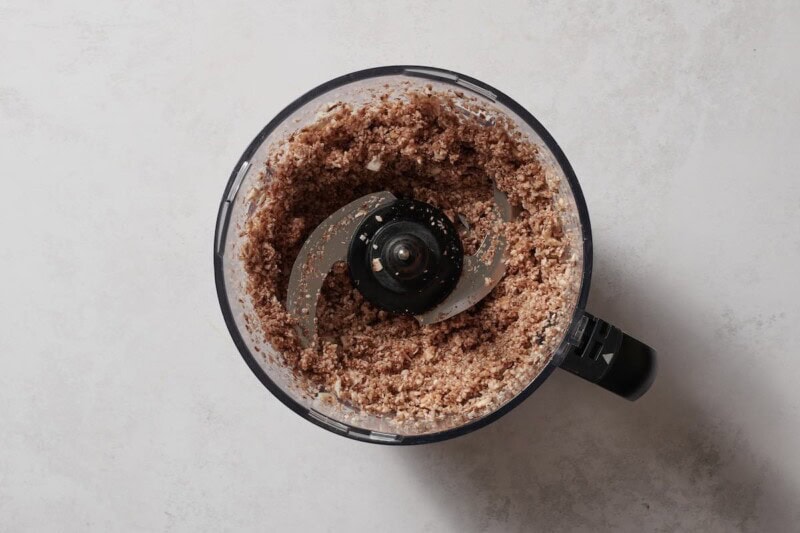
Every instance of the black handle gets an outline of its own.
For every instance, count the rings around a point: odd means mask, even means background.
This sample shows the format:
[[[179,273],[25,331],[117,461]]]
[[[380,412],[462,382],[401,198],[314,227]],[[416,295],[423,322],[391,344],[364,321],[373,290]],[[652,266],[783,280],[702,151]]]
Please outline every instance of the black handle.
[[[656,375],[656,354],[655,350],[604,321],[586,312],[579,320],[572,336],[573,341],[560,367],[606,389],[630,400],[635,400],[642,396],[650,387]]]

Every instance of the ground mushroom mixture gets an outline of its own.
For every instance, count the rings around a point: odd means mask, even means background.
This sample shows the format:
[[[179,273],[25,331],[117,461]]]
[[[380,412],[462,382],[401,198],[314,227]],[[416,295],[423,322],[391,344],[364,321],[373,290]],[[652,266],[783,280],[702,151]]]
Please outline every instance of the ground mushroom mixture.
[[[257,328],[308,389],[347,404],[358,411],[402,422],[472,419],[493,410],[522,390],[543,368],[560,339],[572,309],[578,267],[563,225],[564,201],[557,198],[558,183],[540,162],[538,150],[502,116],[489,116],[457,94],[428,90],[381,94],[361,108],[335,102],[323,108],[316,121],[273,147],[257,188],[250,192],[251,213],[245,225],[241,256],[248,276],[246,288],[255,308]],[[443,322],[421,327],[413,317],[390,314],[373,306],[352,286],[345,264],[337,264],[327,278],[318,305],[318,342],[302,349],[284,304],[292,265],[305,239],[329,214],[357,198],[377,190],[420,200],[438,207],[461,228],[465,254],[473,254],[490,228],[504,234],[508,242],[506,274],[494,290],[476,306]],[[492,197],[493,182],[521,211],[513,222],[503,223],[495,212]]]

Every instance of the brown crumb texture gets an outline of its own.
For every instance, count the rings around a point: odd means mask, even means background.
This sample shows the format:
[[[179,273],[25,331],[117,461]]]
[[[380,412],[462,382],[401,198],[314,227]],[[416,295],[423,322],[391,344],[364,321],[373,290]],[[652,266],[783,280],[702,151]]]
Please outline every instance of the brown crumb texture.
[[[397,423],[456,423],[488,414],[520,392],[543,369],[560,339],[573,306],[577,269],[562,222],[563,202],[555,201],[559,183],[547,179],[536,145],[526,139],[502,116],[488,120],[482,111],[477,113],[455,104],[453,95],[429,90],[379,98],[357,109],[343,103],[329,104],[315,121],[273,148],[250,207],[252,212],[245,226],[241,256],[248,276],[247,287],[264,339],[282,353],[283,361],[310,390],[333,396],[360,412],[389,418]],[[337,264],[327,278],[318,302],[318,342],[302,350],[284,305],[290,271],[304,239],[336,209],[366,194],[383,190],[436,205],[460,228],[466,254],[474,253],[489,229],[503,233],[507,240],[506,274],[493,291],[476,306],[443,322],[421,327],[413,317],[394,315],[375,308],[351,285],[345,264]],[[493,182],[520,209],[516,219],[506,224],[498,219],[492,198]]]

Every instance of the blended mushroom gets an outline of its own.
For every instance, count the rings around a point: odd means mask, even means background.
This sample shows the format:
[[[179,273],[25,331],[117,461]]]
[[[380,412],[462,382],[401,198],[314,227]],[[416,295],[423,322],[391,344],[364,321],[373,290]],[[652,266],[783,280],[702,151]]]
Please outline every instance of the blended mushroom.
[[[546,365],[562,336],[574,303],[579,274],[569,235],[564,229],[565,203],[558,198],[559,183],[541,162],[538,149],[502,115],[490,117],[476,104],[465,104],[464,94],[408,90],[398,95],[387,93],[356,109],[345,103],[332,104],[314,123],[299,130],[272,148],[245,226],[241,254],[248,277],[246,286],[257,316],[256,328],[281,356],[307,391],[331,394],[358,411],[388,418],[399,423],[456,421],[477,418],[499,407],[526,387]],[[422,326],[412,317],[388,313],[367,302],[350,281],[345,264],[337,264],[326,279],[318,304],[318,340],[305,349],[301,346],[285,307],[288,279],[301,245],[314,228],[340,207],[368,193],[381,190],[438,206],[461,230],[465,253],[473,254],[489,229],[502,233],[508,241],[505,276],[487,297],[470,309],[440,323]],[[493,182],[520,211],[513,222],[501,222],[494,209]],[[376,272],[383,268],[379,261],[371,266]]]

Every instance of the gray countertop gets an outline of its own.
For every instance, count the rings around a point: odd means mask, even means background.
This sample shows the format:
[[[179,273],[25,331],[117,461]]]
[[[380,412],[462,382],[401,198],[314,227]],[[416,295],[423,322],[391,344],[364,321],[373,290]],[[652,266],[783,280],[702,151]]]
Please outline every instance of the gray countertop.
[[[0,166],[4,191],[0,363],[0,529],[7,531],[789,531],[800,522],[800,359],[793,335],[800,320],[800,35],[798,2],[680,2],[646,6],[644,2],[224,2],[111,2],[53,3],[13,0],[0,4]],[[223,324],[214,289],[211,248],[217,205],[231,168],[251,138],[289,101],[328,78],[365,67],[398,63],[430,64],[463,72],[500,88],[534,113],[555,136],[576,169],[589,206],[595,238],[595,269],[589,309],[658,348],[661,371],[650,393],[633,404],[560,371],[520,407],[485,429],[450,442],[409,448],[372,446],[338,437],[302,420],[269,394],[243,364]]]

